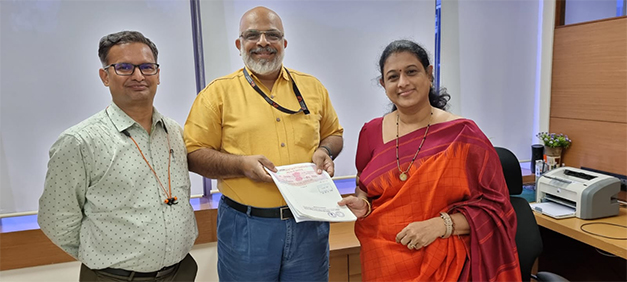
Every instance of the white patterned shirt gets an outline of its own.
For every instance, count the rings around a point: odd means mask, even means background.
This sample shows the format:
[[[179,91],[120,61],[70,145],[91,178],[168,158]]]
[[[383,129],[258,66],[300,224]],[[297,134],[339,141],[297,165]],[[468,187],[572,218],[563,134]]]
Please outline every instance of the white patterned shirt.
[[[190,184],[185,147],[180,125],[173,120],[163,116],[153,108],[151,135],[113,103],[109,107],[63,132],[51,148],[44,191],[39,201],[38,221],[42,231],[60,248],[92,269],[117,268],[133,271],[150,272],[175,264],[182,260],[191,249],[198,234],[194,212],[189,202]],[[132,139],[125,135],[124,131],[130,134],[138,144],[146,159],[154,169],[164,187],[168,191],[168,156],[171,151],[170,169],[172,196],[178,198],[178,205],[168,205],[163,201],[168,198]],[[168,137],[172,150],[168,151]]]

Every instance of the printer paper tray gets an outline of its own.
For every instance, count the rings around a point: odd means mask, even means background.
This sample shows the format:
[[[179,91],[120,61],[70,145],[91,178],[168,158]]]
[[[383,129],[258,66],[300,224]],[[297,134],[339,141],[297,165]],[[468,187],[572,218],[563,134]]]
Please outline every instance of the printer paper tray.
[[[559,219],[574,217],[576,214],[576,210],[573,208],[553,202],[545,202],[541,203],[529,203],[532,209],[539,212],[543,214],[554,218]]]

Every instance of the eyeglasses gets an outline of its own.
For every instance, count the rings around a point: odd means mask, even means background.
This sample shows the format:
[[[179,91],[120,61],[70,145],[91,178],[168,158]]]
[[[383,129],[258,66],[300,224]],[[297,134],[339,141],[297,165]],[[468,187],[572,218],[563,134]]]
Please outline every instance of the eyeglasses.
[[[262,33],[263,35],[264,33],[266,41],[274,43],[279,41],[283,38],[283,34],[280,31],[276,30],[261,31],[255,30],[248,30],[239,35],[247,41],[258,41],[261,37]]]
[[[144,63],[139,65],[135,65],[130,63],[115,63],[117,64],[112,64],[104,67],[105,70],[110,67],[114,68],[116,74],[122,76],[131,76],[137,67],[140,70],[141,74],[147,76],[154,75],[158,74],[159,64],[155,63]]]

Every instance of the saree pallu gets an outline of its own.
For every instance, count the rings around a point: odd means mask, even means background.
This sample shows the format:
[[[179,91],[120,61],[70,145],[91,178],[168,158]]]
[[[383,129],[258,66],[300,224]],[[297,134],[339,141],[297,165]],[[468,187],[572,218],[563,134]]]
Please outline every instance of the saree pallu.
[[[474,122],[465,118],[432,125],[422,148],[408,173],[410,177],[405,181],[400,180],[396,160],[396,141],[392,140],[384,144],[382,137],[382,118],[377,118],[364,125],[360,133],[356,159],[360,187],[372,200],[372,213],[367,217],[356,222],[355,231],[361,245],[362,278],[366,281],[521,281],[515,240],[516,220],[498,157],[492,145]],[[470,225],[470,235],[453,235],[446,239],[438,238],[426,247],[413,251],[395,241],[396,235],[411,222],[427,220],[439,216],[439,212],[462,213]],[[426,128],[422,128],[399,138],[399,159],[402,171],[407,169],[423,137]]]

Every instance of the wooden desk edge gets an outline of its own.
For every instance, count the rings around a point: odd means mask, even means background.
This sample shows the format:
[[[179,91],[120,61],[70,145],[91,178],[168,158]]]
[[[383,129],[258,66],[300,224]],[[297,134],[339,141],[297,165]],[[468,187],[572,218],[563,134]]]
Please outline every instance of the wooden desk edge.
[[[0,271],[74,261],[74,259],[51,242],[40,229],[34,229],[21,231],[0,233]],[[359,243],[353,233],[353,222],[346,223],[331,223],[330,244],[332,255],[351,254],[359,253]],[[199,235],[194,244],[203,244],[217,241],[216,229],[217,217],[217,209],[212,207],[204,206],[199,210],[195,211]],[[340,245],[337,240],[342,241]]]
[[[627,248],[626,248],[612,244],[608,239],[584,233],[583,231],[577,229],[573,229],[567,226],[557,223],[555,218],[553,219],[534,211],[534,215],[538,224],[539,225],[546,228],[584,243],[596,248],[620,257],[627,260]],[[621,213],[624,213],[625,208],[621,206]]]

